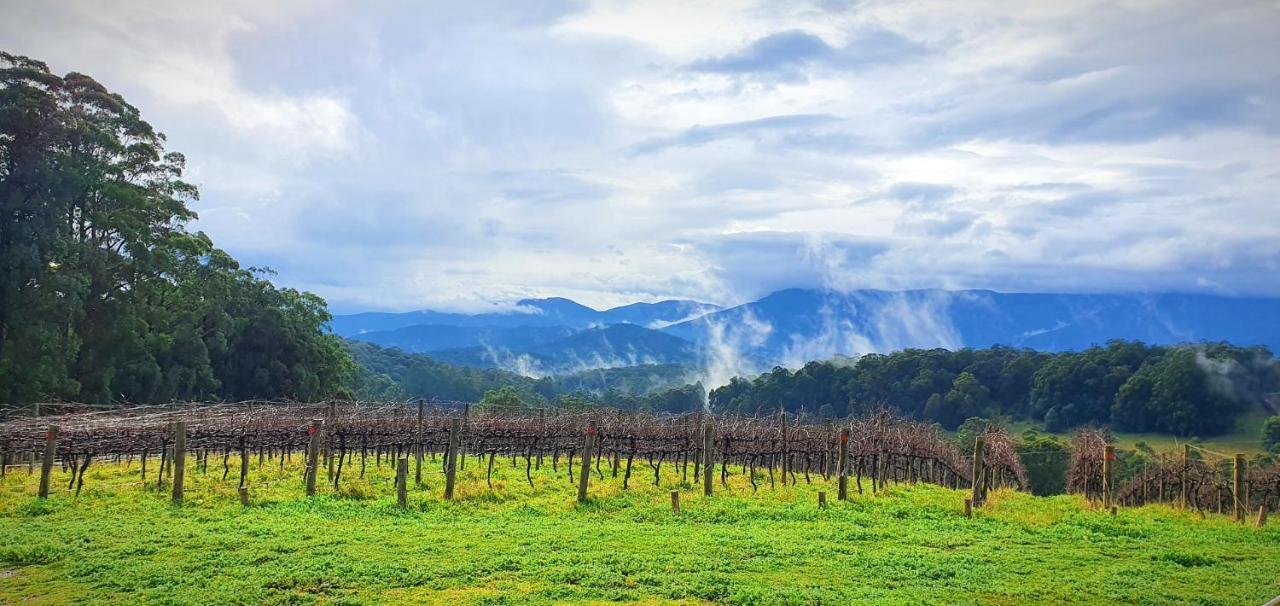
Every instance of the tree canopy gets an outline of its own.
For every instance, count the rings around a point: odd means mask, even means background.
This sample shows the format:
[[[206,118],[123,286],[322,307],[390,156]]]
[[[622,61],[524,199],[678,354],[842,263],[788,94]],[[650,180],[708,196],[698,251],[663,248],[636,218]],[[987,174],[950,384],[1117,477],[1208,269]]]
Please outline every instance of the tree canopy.
[[[1280,390],[1280,369],[1270,351],[1262,347],[1243,348],[1215,343],[1175,346],[1151,346],[1138,342],[1113,341],[1102,347],[1053,354],[1013,348],[906,350],[885,355],[867,355],[849,363],[811,362],[794,371],[778,367],[753,379],[737,378],[710,393],[711,406],[719,410],[751,412],[781,409],[831,415],[859,414],[885,406],[915,418],[935,421],[952,431],[969,417],[1003,417],[1043,422],[1051,432],[1091,423],[1110,424],[1121,431],[1170,433],[1181,435],[1215,435],[1232,429],[1237,414],[1260,401],[1265,393]]]
[[[152,402],[178,399],[321,398],[342,389],[353,367],[337,340],[323,328],[330,318],[324,301],[314,295],[273,286],[266,271],[243,267],[202,233],[185,228],[197,216],[188,205],[198,199],[198,188],[182,180],[185,158],[165,149],[165,137],[142,119],[137,109],[87,75],[73,73],[57,77],[42,61],[0,52],[0,403],[58,399],[92,402]]]

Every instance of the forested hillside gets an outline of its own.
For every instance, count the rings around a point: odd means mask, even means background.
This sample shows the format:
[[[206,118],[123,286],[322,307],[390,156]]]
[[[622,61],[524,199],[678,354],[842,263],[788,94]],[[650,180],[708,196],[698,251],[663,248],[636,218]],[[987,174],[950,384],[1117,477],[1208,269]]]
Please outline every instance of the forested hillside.
[[[654,365],[595,370],[536,379],[499,369],[458,366],[437,360],[427,355],[405,352],[348,339],[344,344],[358,366],[352,384],[352,395],[362,398],[384,400],[427,398],[474,402],[507,406],[554,406],[577,407],[595,405],[614,406],[633,410],[685,412],[702,408],[705,390],[696,381],[693,369],[675,365]]]
[[[1104,424],[1125,432],[1151,432],[1208,437],[1232,430],[1239,413],[1264,405],[1266,395],[1280,392],[1280,366],[1265,347],[1242,348],[1224,344],[1153,346],[1135,342],[1116,341],[1080,352],[1048,353],[1013,348],[912,350],[810,363],[794,371],[780,367],[754,378],[737,377],[709,393],[709,403],[714,410],[753,413],[784,409],[828,418],[865,413],[884,407],[954,430],[971,417],[999,417],[1037,422],[1054,432],[1089,424]],[[345,342],[360,367],[353,390],[359,397],[389,399],[425,397],[488,402],[509,406],[571,406],[604,405],[636,410],[682,412],[701,408],[704,391],[697,368],[674,365],[656,365],[596,370],[536,379],[497,369],[455,366],[422,354],[412,354],[355,341]]]
[[[1055,354],[1002,347],[986,349],[911,349],[886,355],[869,355],[846,362],[812,362],[794,372],[780,367],[753,379],[737,378],[710,393],[710,402],[715,409],[748,412],[777,409],[804,410],[831,417],[889,407],[916,418],[936,421],[951,430],[973,416],[999,416],[1043,422],[1050,432],[1091,423],[1112,425],[1116,430],[1210,436],[1230,430],[1238,413],[1261,404],[1264,394],[1280,391],[1280,366],[1265,347],[1242,348],[1224,344],[1152,346],[1137,342],[1112,341],[1105,347]]]
[[[185,160],[181,154],[165,150],[165,138],[142,119],[137,109],[85,74],[53,75],[41,61],[0,53],[0,402],[13,403],[41,400],[156,402],[177,399],[320,398],[338,391],[353,370],[337,339],[321,329],[330,318],[323,300],[311,294],[273,286],[266,271],[244,268],[203,234],[185,228],[197,215],[187,206],[199,196],[196,187],[182,180]]]

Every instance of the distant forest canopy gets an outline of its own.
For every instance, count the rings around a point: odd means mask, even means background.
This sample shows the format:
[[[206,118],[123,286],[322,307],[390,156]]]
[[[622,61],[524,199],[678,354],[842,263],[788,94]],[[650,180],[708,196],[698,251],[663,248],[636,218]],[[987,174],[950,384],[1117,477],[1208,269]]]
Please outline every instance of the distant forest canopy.
[[[164,149],[165,137],[140,118],[138,110],[85,74],[55,76],[43,62],[0,52],[0,402],[15,403],[55,399],[86,402],[272,398],[319,399],[342,391],[354,369],[337,338],[322,329],[331,318],[322,299],[311,294],[276,287],[262,277],[267,272],[243,268],[202,233],[184,229],[197,216],[187,205],[198,198],[197,188],[183,181],[184,156]]]
[[[687,383],[694,371],[686,366],[653,365],[591,370],[561,376],[534,378],[499,369],[458,366],[436,360],[429,356],[348,340],[344,344],[358,366],[350,391],[357,397],[378,400],[401,400],[421,397],[499,405],[532,407],[553,406],[579,407],[588,406],[611,406],[634,410],[665,412],[686,412],[703,408],[705,390],[700,383]]]
[[[1211,436],[1232,430],[1238,414],[1261,403],[1266,393],[1280,392],[1280,366],[1265,346],[1242,348],[1220,343],[1155,347],[1138,342],[1115,341],[1079,352],[1046,353],[1014,348],[906,350],[886,355],[866,355],[848,363],[812,362],[793,372],[781,367],[752,379],[736,378],[709,393],[712,409],[747,413],[781,409],[812,412],[829,417],[856,414],[887,406],[911,417],[938,422],[947,429],[956,429],[966,418],[999,416],[1042,422],[1050,432],[1088,424],[1106,424],[1125,432],[1159,432],[1185,436]]]

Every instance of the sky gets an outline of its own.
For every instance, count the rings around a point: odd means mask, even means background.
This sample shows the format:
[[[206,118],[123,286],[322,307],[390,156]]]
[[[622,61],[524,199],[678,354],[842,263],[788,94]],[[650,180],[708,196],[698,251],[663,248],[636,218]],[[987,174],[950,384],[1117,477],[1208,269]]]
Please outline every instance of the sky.
[[[187,178],[202,190],[194,225],[246,265],[272,267],[278,283],[322,294],[335,312],[422,309],[481,311],[526,297],[564,296],[598,307],[679,297],[732,305],[783,288],[978,288],[1022,292],[1199,292],[1238,296],[1280,295],[1280,2],[873,2],[327,2],[101,2],[0,0],[0,48],[46,61],[55,72],[86,72],[123,96],[189,160]]]

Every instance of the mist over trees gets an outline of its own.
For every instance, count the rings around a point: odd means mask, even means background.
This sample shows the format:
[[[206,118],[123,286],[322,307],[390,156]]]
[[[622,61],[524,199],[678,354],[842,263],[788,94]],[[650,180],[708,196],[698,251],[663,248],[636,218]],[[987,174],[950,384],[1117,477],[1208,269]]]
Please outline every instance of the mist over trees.
[[[197,216],[187,205],[198,198],[197,188],[182,180],[185,158],[164,148],[165,138],[141,118],[137,109],[90,77],[76,72],[57,77],[40,61],[0,52],[0,402],[60,399],[86,402],[155,402],[179,399],[322,398],[339,390],[353,369],[337,338],[322,330],[329,317],[324,301],[311,294],[272,286],[266,272],[242,267],[204,234],[184,227]]]
[[[738,377],[709,394],[714,409],[744,412],[779,410],[806,411],[828,417],[859,414],[887,406],[913,418],[935,421],[951,431],[971,417],[1003,417],[1043,422],[1050,432],[1088,424],[1109,424],[1119,431],[1169,433],[1179,435],[1215,435],[1231,430],[1238,414],[1261,400],[1264,393],[1280,391],[1280,367],[1265,347],[1240,348],[1226,344],[1151,346],[1138,342],[1115,341],[1079,352],[1047,353],[1012,348],[907,350],[885,355],[867,355],[849,363],[811,362],[794,372],[780,367],[752,379]]]
[[[271,284],[269,271],[243,267],[201,232],[188,230],[198,189],[182,179],[186,161],[121,97],[84,74],[54,75],[43,62],[0,52],[0,403],[46,400],[135,403],[264,398],[315,400],[333,396],[397,399],[428,397],[528,406],[610,405],[639,410],[682,412],[702,408],[704,391],[684,365],[657,365],[534,379],[494,369],[463,368],[367,344],[342,342],[325,328],[331,319],[322,298]],[[973,417],[1004,417],[1042,422],[1051,432],[1090,423],[1109,423],[1118,430],[1210,436],[1231,429],[1236,416],[1268,392],[1280,391],[1280,372],[1269,350],[1226,345],[1149,346],[1139,342],[1116,341],[1081,352],[1051,354],[1014,348],[911,350],[838,362],[812,362],[795,371],[779,368],[755,378],[739,377],[709,393],[713,409],[749,413],[782,409],[835,417],[887,407],[955,429]],[[1271,422],[1264,432],[1269,444],[1280,443],[1280,425]]]
[[[384,348],[368,343],[347,340],[345,346],[357,364],[351,388],[352,395],[365,399],[396,400],[423,398],[476,402],[505,407],[582,406],[606,406],[654,412],[685,412],[702,409],[705,389],[698,383],[679,384],[692,370],[685,367],[658,365],[603,369],[565,375],[533,378],[500,369],[457,366],[436,360],[425,354],[407,353],[395,348]]]

